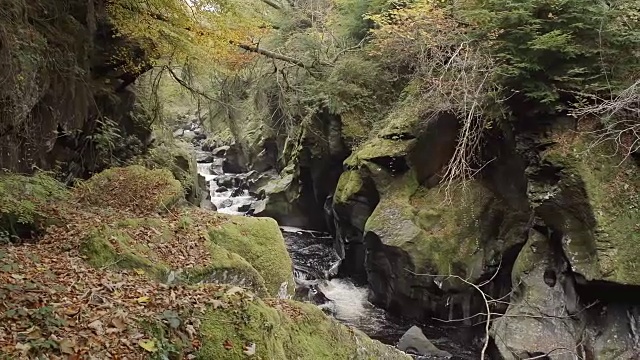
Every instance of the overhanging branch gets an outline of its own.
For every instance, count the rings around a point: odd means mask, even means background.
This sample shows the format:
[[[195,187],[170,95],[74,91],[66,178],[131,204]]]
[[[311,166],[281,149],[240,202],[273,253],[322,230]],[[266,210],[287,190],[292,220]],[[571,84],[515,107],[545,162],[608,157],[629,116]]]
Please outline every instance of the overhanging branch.
[[[239,47],[244,50],[260,54],[267,57],[274,59],[279,60],[290,63],[305,69],[310,68],[302,60],[298,59],[271,51],[260,48],[257,46],[253,46],[245,44],[235,44]]]

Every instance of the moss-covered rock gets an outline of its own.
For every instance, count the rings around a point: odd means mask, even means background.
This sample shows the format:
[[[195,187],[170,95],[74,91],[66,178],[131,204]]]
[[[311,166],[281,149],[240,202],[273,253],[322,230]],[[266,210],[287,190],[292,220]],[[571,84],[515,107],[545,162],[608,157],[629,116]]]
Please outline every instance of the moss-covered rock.
[[[151,170],[138,165],[133,165],[128,167],[108,169],[94,176],[85,182],[80,184],[73,190],[78,199],[93,206],[102,207],[107,207],[117,210],[121,210],[137,214],[147,214],[167,211],[176,205],[184,196],[183,188],[180,182],[176,180],[169,170],[163,169]]]
[[[640,256],[640,203],[640,169],[629,159],[624,159],[616,153],[614,146],[608,143],[602,143],[597,146],[590,146],[592,140],[588,136],[565,133],[555,137],[556,144],[544,153],[542,159],[546,168],[555,171],[556,181],[547,182],[541,181],[533,182],[529,189],[530,197],[537,201],[537,210],[548,224],[564,235],[563,245],[574,270],[590,280],[604,280],[633,285],[640,285],[640,266],[637,261]]]
[[[208,283],[225,284],[240,286],[249,289],[259,296],[270,296],[265,285],[265,281],[262,275],[243,257],[212,242],[209,245],[211,260],[209,265],[204,267],[191,270],[184,274],[183,279],[190,283],[204,282]]]
[[[31,237],[33,232],[40,232],[53,220],[49,214],[42,208],[54,201],[59,201],[69,197],[69,193],[62,183],[43,173],[39,173],[32,176],[26,176],[14,174],[0,173],[0,239],[10,240],[14,237]]]
[[[215,244],[231,252],[239,255],[254,267],[262,278],[269,294],[273,296],[277,296],[282,286],[286,286],[288,294],[294,291],[294,284],[292,276],[292,263],[279,228],[277,222],[269,218],[233,217],[226,217],[226,221],[217,226],[210,229],[209,234],[211,241]]]
[[[332,359],[411,359],[408,355],[401,353],[393,348],[372,340],[356,330],[350,329],[329,318],[319,309],[313,305],[289,301],[273,301],[266,303],[256,298],[235,307],[212,309],[207,314],[202,324],[203,346],[197,359],[247,359],[246,350],[255,345],[255,357],[261,359],[307,359],[311,360]]]
[[[133,160],[133,162],[151,169],[168,169],[173,175],[182,185],[188,201],[199,206],[202,195],[202,190],[198,180],[197,165],[195,156],[193,150],[190,145],[184,142],[175,140],[168,142],[162,143],[153,147],[148,153]]]
[[[558,354],[558,359],[573,358],[573,353],[578,352],[576,344],[580,344],[580,324],[572,319],[568,310],[576,308],[577,297],[571,279],[564,275],[567,265],[560,254],[556,252],[551,244],[551,240],[532,229],[528,241],[519,254],[512,270],[513,284],[517,285],[510,299],[510,304],[504,316],[494,320],[491,331],[497,348],[504,359],[512,360],[521,359],[531,354],[552,353],[558,349],[566,349],[567,354]]]
[[[151,277],[158,280],[164,280],[169,272],[169,267],[158,258],[151,248],[145,246],[138,242],[125,231],[121,229],[104,226],[92,232],[83,244],[81,249],[83,254],[91,265],[98,268],[117,268],[142,270]]]
[[[334,196],[334,202],[339,203],[345,203],[356,194],[361,191],[364,184],[362,177],[359,171],[353,170],[349,170],[344,172],[343,172],[339,180]]]
[[[477,180],[447,188],[443,186],[428,189],[418,183],[415,173],[412,169],[402,176],[393,176],[381,168],[375,169],[369,164],[371,172],[380,194],[380,201],[366,223],[364,236],[368,251],[367,268],[369,282],[378,303],[412,317],[426,316],[432,311],[441,311],[445,305],[439,294],[443,291],[457,293],[468,290],[468,285],[447,275],[456,275],[473,282],[482,278],[498,266],[505,251],[525,241],[523,234],[529,215],[515,211],[494,195],[487,187]],[[441,282],[434,276],[441,276]],[[413,273],[431,275],[422,276]],[[469,314],[459,314],[463,317]]]

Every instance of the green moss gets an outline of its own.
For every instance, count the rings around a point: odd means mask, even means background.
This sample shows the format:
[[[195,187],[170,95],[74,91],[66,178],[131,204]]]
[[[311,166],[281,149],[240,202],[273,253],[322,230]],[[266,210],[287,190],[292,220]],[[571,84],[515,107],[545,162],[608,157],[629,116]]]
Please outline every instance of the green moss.
[[[152,253],[151,249],[143,247],[137,243],[124,231],[117,229],[109,228],[105,226],[93,232],[82,244],[81,251],[88,263],[97,268],[112,268],[135,269],[142,269],[150,276],[159,280],[164,279],[169,271],[167,266],[156,260],[152,260]],[[129,225],[123,224],[119,227],[125,227]],[[136,222],[133,220],[132,224]]]
[[[337,203],[343,203],[347,202],[350,198],[361,190],[363,186],[363,180],[361,175],[359,171],[350,170],[344,172],[341,176],[337,185],[335,193],[334,200]]]
[[[234,217],[229,216],[227,221],[217,227],[210,229],[209,234],[211,241],[217,245],[241,256],[256,269],[263,279],[269,294],[277,295],[281,285],[286,282],[288,289],[291,293],[294,288],[292,276],[292,264],[276,220],[268,218]]]
[[[440,274],[454,274],[464,276],[479,273],[478,264],[482,260],[483,252],[478,250],[482,231],[480,219],[491,196],[487,190],[476,182],[471,182],[465,187],[455,187],[447,192],[444,188],[427,189],[419,185],[411,172],[400,178],[394,178],[388,181],[386,186],[381,186],[381,200],[365,225],[365,231],[375,232],[385,245],[397,247],[403,250],[410,256],[417,271],[435,271]],[[384,180],[378,179],[376,184],[384,184]]]
[[[352,167],[360,164],[364,161],[382,157],[402,157],[406,156],[410,148],[415,142],[415,140],[393,140],[376,137],[366,142],[363,146],[353,153],[350,157],[345,160],[345,164]]]
[[[571,241],[566,244],[566,249],[573,266],[587,278],[595,278],[629,284],[640,284],[640,265],[637,261],[640,255],[640,169],[630,160],[623,161],[611,144],[606,143],[590,148],[590,139],[584,135],[569,139],[545,153],[544,160],[563,167],[560,185],[561,195],[572,204],[566,207],[564,230]],[[596,225],[586,223],[582,220],[591,212],[595,217]],[[586,191],[586,197],[575,190],[583,187]]]
[[[152,169],[168,169],[181,184],[190,201],[195,204],[199,204],[201,195],[198,183],[197,163],[193,151],[187,143],[171,139],[171,140],[155,146],[148,153],[133,160],[133,163]]]
[[[113,208],[119,210],[127,210],[135,213],[146,214],[156,212],[163,212],[177,204],[184,196],[183,188],[179,181],[175,179],[169,170],[163,169],[151,170],[138,165],[133,165],[128,167],[108,169],[94,176],[87,181],[78,185],[74,192],[79,199],[95,206]]]
[[[197,283],[202,281],[223,284],[231,284],[245,287],[250,289],[259,296],[268,296],[269,294],[265,285],[265,281],[261,274],[248,262],[243,257],[220,246],[214,243],[209,243],[209,249],[211,256],[211,265],[204,268],[196,269],[188,271],[183,280],[190,283]]]
[[[243,352],[244,345],[256,344],[254,359],[294,359],[298,360],[345,359],[408,359],[410,357],[368,338],[357,331],[352,331],[326,316],[316,306],[289,301],[279,303],[271,307],[258,299],[245,304],[241,309],[238,305],[231,308],[219,308],[208,312],[202,323],[203,345],[197,359],[244,359],[248,357]],[[224,343],[232,346],[225,350]]]
[[[39,173],[32,176],[26,176],[4,173],[0,173],[0,238],[18,236],[29,236],[31,231],[40,231],[53,220],[44,210],[43,206],[54,201],[62,200],[69,197],[68,191],[61,183],[44,173]]]

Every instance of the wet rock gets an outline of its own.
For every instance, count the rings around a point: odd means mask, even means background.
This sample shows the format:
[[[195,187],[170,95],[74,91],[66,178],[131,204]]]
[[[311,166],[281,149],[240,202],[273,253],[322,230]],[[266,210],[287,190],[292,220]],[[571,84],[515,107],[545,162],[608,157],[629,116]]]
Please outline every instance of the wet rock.
[[[178,129],[173,132],[173,136],[174,138],[181,137],[184,135],[184,130],[182,129]]]
[[[182,136],[185,140],[189,141],[193,141],[196,137],[196,135],[193,131],[189,130],[185,130]]]
[[[226,199],[220,203],[220,208],[227,208],[233,206],[233,201],[230,199]]]
[[[225,175],[224,176],[220,176],[215,179],[217,185],[223,187],[230,188],[234,187],[234,176]]]
[[[194,141],[199,141],[204,140],[208,137],[207,136],[205,133],[199,132],[197,130],[193,133],[195,133]]]
[[[428,340],[419,327],[413,326],[402,336],[397,345],[398,349],[406,353],[415,355],[428,356],[431,358],[448,359],[453,356],[449,353],[439,349]]]
[[[251,204],[243,204],[245,205],[241,205],[238,207],[238,211],[241,212],[245,213],[249,211],[251,208]]]
[[[233,190],[231,194],[231,197],[236,197],[243,196],[244,194],[244,190],[241,188],[237,188]]]
[[[219,147],[212,149],[212,154],[216,157],[225,157],[226,153],[229,149],[229,146],[222,146],[220,147]]]
[[[197,152],[196,155],[196,161],[199,163],[212,163],[214,158],[211,154],[203,152]]]
[[[244,153],[242,149],[238,144],[233,144],[235,145],[229,146],[225,154],[225,159],[222,167],[224,172],[227,173],[237,174],[244,173],[248,171],[247,165],[247,161]]]
[[[216,206],[212,203],[210,199],[202,199],[200,205],[201,208],[206,210],[215,211],[217,210]]]
[[[217,193],[221,193],[229,191],[226,187],[222,186],[218,187],[215,191]]]
[[[207,142],[202,145],[201,149],[206,152],[211,152],[212,154],[215,148],[216,148],[216,144],[215,143],[211,143]]]

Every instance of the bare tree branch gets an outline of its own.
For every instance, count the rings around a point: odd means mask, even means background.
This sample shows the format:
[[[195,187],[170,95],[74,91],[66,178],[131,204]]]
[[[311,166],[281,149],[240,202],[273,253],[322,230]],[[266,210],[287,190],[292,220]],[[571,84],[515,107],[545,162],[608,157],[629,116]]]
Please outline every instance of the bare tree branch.
[[[256,53],[273,59],[282,61],[290,63],[305,69],[309,69],[311,67],[306,65],[303,61],[292,57],[277,53],[269,50],[263,49],[258,46],[254,46],[245,44],[235,44],[240,48],[247,51]]]

